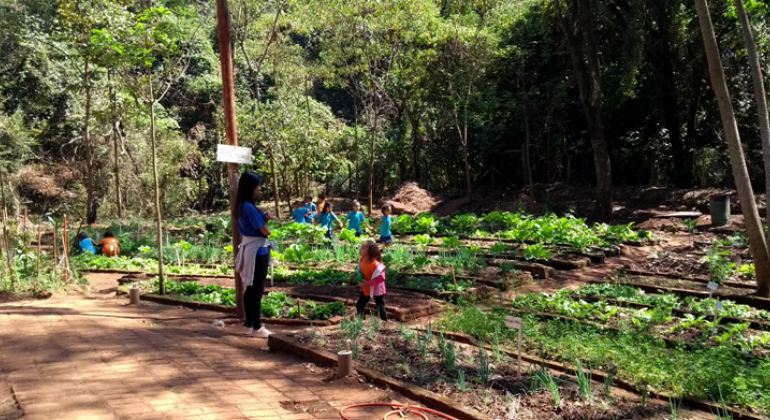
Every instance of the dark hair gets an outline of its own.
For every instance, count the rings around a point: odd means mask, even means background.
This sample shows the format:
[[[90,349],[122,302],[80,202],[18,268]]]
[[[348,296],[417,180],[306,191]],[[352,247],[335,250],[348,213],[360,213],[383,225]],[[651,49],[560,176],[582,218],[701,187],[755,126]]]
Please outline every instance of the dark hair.
[[[113,232],[108,230],[104,234],[104,238],[114,238],[114,236]]]
[[[78,243],[81,242],[89,237],[86,232],[81,232],[77,235],[77,239]]]
[[[352,204],[353,206],[354,207],[358,205],[359,206],[361,206],[360,202],[358,200],[354,200]]]
[[[240,207],[246,202],[254,204],[255,200],[253,194],[254,189],[262,184],[263,180],[261,176],[253,172],[247,171],[242,174],[238,182],[237,203],[237,212],[240,216]]]
[[[305,200],[310,200],[312,202],[313,197],[309,195],[305,197]]]
[[[385,204],[381,207],[381,211],[384,213],[387,210],[391,210],[392,212],[392,206],[389,204]]]
[[[333,207],[331,203],[325,203],[321,211],[326,214],[330,213]]]
[[[378,244],[371,240],[368,240],[363,243],[362,247],[366,249],[367,254],[370,260],[375,260],[382,263],[382,252]]]
[[[326,198],[325,194],[319,194],[318,197],[319,200],[325,200]]]

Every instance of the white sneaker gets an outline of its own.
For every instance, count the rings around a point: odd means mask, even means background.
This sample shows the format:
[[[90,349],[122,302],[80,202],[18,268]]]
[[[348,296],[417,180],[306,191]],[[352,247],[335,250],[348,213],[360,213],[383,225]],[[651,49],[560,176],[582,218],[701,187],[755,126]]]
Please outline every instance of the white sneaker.
[[[272,333],[263,326],[263,327],[258,330],[253,330],[252,334],[251,335],[258,338],[268,338]]]

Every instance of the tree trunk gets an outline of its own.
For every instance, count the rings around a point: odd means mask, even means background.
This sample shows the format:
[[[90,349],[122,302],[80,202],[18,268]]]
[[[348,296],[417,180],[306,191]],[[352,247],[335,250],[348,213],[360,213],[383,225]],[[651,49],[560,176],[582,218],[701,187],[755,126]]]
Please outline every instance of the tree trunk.
[[[720,54],[706,0],[695,0],[707,56],[710,76],[719,106],[728,146],[734,176],[745,224],[750,244],[750,250],[755,263],[758,288],[757,294],[763,297],[770,297],[770,257],[756,206],[736,120],[721,61]]]
[[[156,242],[158,247],[159,281],[159,291],[161,295],[165,295],[165,283],[164,272],[163,249],[162,226],[162,212],[160,196],[160,190],[157,165],[156,137],[155,114],[154,107],[155,103],[152,82],[153,84],[152,75],[149,75],[150,115],[151,113],[151,141],[154,189],[154,202],[156,213],[156,221],[157,235]]]
[[[354,149],[355,171],[355,191],[354,195],[356,200],[359,200],[359,163],[359,148],[358,123],[358,110],[357,105],[355,109],[354,122],[354,135],[355,145]]]
[[[421,145],[425,143],[424,137],[420,130],[420,123],[418,118],[409,109],[405,104],[404,109],[410,124],[412,135],[412,149],[413,173],[415,181],[419,184],[422,181],[421,176],[420,153]]]
[[[273,186],[274,192],[274,199],[276,214],[276,218],[280,219],[281,218],[279,190],[278,179],[276,175],[275,166],[275,161],[272,149],[272,147],[268,147],[268,156],[270,160],[270,167]]]
[[[591,0],[581,0],[580,14],[581,26],[587,42],[585,43],[587,52],[589,74],[590,78],[588,99],[589,130],[592,134],[591,137],[597,181],[598,197],[602,212],[601,211],[602,220],[608,222],[612,220],[613,207],[612,198],[611,163],[605,137],[601,112],[602,104],[601,73],[598,50],[598,42],[596,38],[595,25],[591,8]]]
[[[599,206],[601,219],[606,222],[612,220],[612,183],[610,158],[606,142],[601,113],[602,102],[601,81],[601,72],[598,51],[598,42],[596,38],[595,25],[592,14],[590,0],[578,0],[576,4],[577,9],[578,29],[582,35],[578,38],[570,29],[575,26],[571,18],[562,14],[560,0],[553,0],[558,21],[567,39],[574,70],[578,85],[584,110],[586,114],[593,152],[597,185],[597,199]]]
[[[526,105],[524,105],[523,108],[524,117],[525,133],[525,140],[524,153],[523,153],[525,161],[527,177],[527,181],[529,186],[531,199],[535,200],[535,195],[533,179],[532,172],[530,152],[530,129]]]
[[[13,265],[13,257],[11,250],[9,236],[9,227],[7,213],[6,199],[4,189],[4,171],[1,165],[0,168],[0,197],[2,200],[2,210],[3,232],[3,238],[5,250],[6,261],[11,281],[11,288],[15,287],[15,281],[16,277]]]
[[[116,106],[116,94],[115,89],[111,82],[111,72],[108,72],[108,80],[110,84],[110,107],[112,126],[112,136],[114,159],[114,171],[116,195],[115,195],[117,210],[117,215],[119,219],[122,219],[122,201],[120,179],[119,154],[118,141],[118,135],[117,131],[118,129]]]
[[[754,91],[758,114],[765,173],[765,182],[766,200],[770,195],[770,119],[768,116],[768,108],[763,76],[759,57],[749,18],[743,4],[743,0],[735,0],[735,4],[738,16],[742,27],[751,69],[752,80],[754,85]],[[770,227],[770,211],[766,211],[766,223]],[[770,234],[768,234],[767,241],[770,242]]]
[[[461,135],[461,140],[463,148],[464,164],[465,177],[466,185],[466,192],[469,202],[472,201],[472,184],[471,180],[469,159],[468,138],[468,125],[466,120],[464,124]]]
[[[692,182],[690,156],[682,138],[679,99],[677,87],[676,60],[677,56],[672,49],[671,23],[673,4],[670,0],[655,0],[654,4],[655,18],[658,24],[657,31],[653,30],[655,55],[658,59],[653,62],[660,76],[660,108],[663,113],[664,124],[668,131],[673,154],[676,158],[673,181],[677,187],[684,188],[690,187]]]
[[[375,112],[374,116],[373,129],[371,135],[369,166],[368,186],[369,202],[369,217],[372,217],[373,213],[373,173],[375,145],[376,135],[378,126],[378,122],[377,113]]]
[[[93,149],[91,142],[90,135],[91,104],[92,100],[90,80],[88,80],[89,74],[90,62],[86,58],[84,66],[84,72],[83,81],[85,88],[85,110],[84,133],[84,142],[86,153],[86,163],[87,167],[86,178],[86,191],[87,195],[86,210],[85,214],[87,219],[94,200]]]

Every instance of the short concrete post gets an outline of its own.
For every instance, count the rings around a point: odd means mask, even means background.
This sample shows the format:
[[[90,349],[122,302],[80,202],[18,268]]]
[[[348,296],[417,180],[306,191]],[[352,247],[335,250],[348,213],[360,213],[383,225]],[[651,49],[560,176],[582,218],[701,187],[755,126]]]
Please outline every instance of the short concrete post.
[[[343,351],[338,351],[338,377],[345,377],[351,375],[353,372],[353,365],[352,352],[348,350]]]
[[[139,305],[140,301],[140,289],[138,288],[132,288],[129,290],[130,294],[130,304],[135,305]]]

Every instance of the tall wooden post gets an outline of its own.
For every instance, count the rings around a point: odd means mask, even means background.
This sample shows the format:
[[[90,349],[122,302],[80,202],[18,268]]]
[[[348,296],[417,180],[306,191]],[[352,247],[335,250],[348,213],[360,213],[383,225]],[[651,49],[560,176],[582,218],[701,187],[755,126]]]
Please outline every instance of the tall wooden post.
[[[238,146],[235,106],[232,59],[232,51],[230,38],[229,15],[227,0],[217,0],[218,31],[223,91],[223,105],[225,129],[227,144],[233,146]],[[238,210],[237,205],[237,190],[239,174],[238,164],[228,162],[229,197],[230,201],[231,223],[233,234],[233,255],[237,258],[238,248],[241,242],[241,236],[237,227]],[[244,317],[244,310],[242,297],[244,292],[242,283],[239,275],[235,272],[235,285],[237,297],[236,301],[237,315],[240,319]]]
[[[66,213],[63,217],[63,236],[62,234],[63,242],[63,246],[64,268],[64,282],[67,283],[69,282],[69,269],[68,252],[69,246],[68,242],[69,238],[67,228],[68,228],[67,221],[67,216]]]

